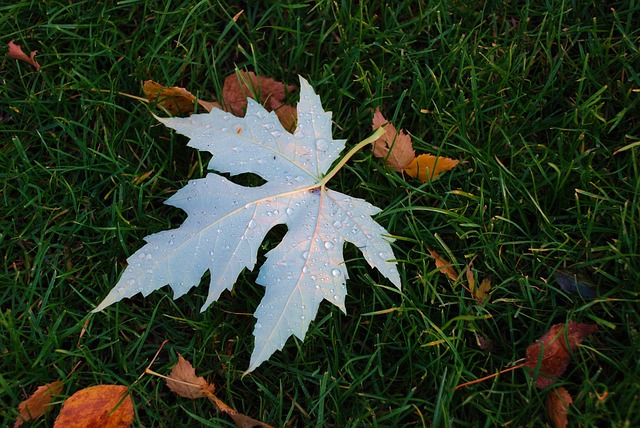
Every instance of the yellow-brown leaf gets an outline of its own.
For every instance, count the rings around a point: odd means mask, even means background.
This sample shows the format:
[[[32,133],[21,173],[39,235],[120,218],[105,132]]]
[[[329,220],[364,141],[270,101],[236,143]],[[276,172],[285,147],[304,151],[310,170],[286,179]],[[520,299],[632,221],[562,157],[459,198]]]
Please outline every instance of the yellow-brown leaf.
[[[475,276],[471,268],[472,262],[470,262],[466,270],[466,277],[470,292],[474,295],[475,295]]]
[[[460,162],[451,158],[434,156],[429,154],[422,154],[415,158],[410,164],[406,166],[405,170],[411,177],[416,178],[423,182],[427,182],[436,178],[440,173],[451,170],[453,168]]]
[[[490,291],[491,287],[491,277],[488,277],[483,279],[480,285],[474,293],[475,298],[480,302],[482,302],[487,299],[489,291]]]
[[[443,274],[448,276],[451,280],[456,281],[458,277],[458,274],[453,267],[451,263],[441,257],[436,251],[428,250],[430,254],[435,260],[436,266]]]
[[[193,113],[196,101],[202,107],[208,111],[215,107],[221,107],[217,102],[209,102],[197,99],[194,95],[184,88],[178,87],[165,87],[151,80],[146,80],[143,85],[143,90],[149,102],[154,102],[166,109],[172,115],[189,114]]]

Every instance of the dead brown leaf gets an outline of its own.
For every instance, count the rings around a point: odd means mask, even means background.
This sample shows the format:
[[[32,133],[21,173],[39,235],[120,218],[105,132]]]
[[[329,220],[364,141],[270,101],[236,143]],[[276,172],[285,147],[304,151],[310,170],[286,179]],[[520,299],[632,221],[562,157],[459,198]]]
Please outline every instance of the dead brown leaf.
[[[31,421],[41,416],[52,408],[50,405],[53,400],[53,396],[59,394],[63,386],[63,381],[56,381],[51,383],[41,386],[27,399],[20,403],[19,407],[20,417],[15,421],[14,428],[20,427],[24,421]]]
[[[403,129],[398,133],[394,125],[386,120],[378,108],[376,108],[373,118],[373,131],[377,130],[379,127],[384,126],[385,132],[380,138],[372,143],[373,155],[379,158],[385,159],[385,164],[398,172],[403,172],[411,162],[415,160],[415,152],[412,146],[411,138]]]
[[[167,379],[167,384],[170,389],[178,395],[182,397],[193,399],[205,397],[214,392],[216,387],[212,384],[211,385],[202,377],[196,376],[194,367],[178,353],[178,363],[175,365]]]
[[[223,98],[225,106],[225,110],[230,112],[239,117],[243,117],[247,104],[247,98],[252,98],[259,102],[269,111],[276,110],[282,106],[287,93],[295,90],[296,86],[290,85],[285,88],[285,85],[270,78],[256,75],[252,72],[239,71],[228,76],[225,80],[223,87]]]
[[[215,388],[214,384],[210,384],[202,377],[196,376],[195,370],[191,363],[178,354],[179,360],[172,370],[167,380],[167,384],[172,391],[182,397],[193,399],[205,397],[209,399],[220,411],[229,415],[234,421],[238,427],[243,428],[259,427],[272,428],[274,427],[249,417],[228,406],[223,402],[214,394]]]
[[[445,157],[435,156],[428,154],[422,154],[416,157],[411,138],[404,130],[397,131],[393,125],[385,119],[377,107],[373,117],[373,129],[375,130],[384,125],[385,132],[382,136],[372,143],[372,147],[374,156],[384,159],[386,165],[398,172],[405,172],[410,176],[418,179],[423,182],[427,182],[435,179],[438,175],[455,167],[460,161]]]
[[[41,67],[39,63],[35,60],[35,56],[37,53],[37,51],[32,51],[29,56],[25,54],[20,46],[16,44],[12,40],[8,42],[8,49],[7,56],[19,60],[26,62],[33,66],[38,72]]]
[[[189,114],[193,113],[196,102],[203,108],[209,112],[214,107],[221,108],[217,102],[209,102],[198,99],[191,93],[184,88],[174,86],[168,87],[163,86],[158,83],[151,80],[146,80],[143,85],[143,90],[149,102],[156,103],[166,109],[172,116],[184,114]]]
[[[560,387],[549,392],[546,398],[545,404],[547,415],[555,428],[566,428],[568,423],[567,415],[568,413],[569,407],[573,402],[571,395],[564,387]]]
[[[54,428],[91,428],[95,427],[108,428],[129,428],[134,421],[134,410],[132,401],[127,387],[120,385],[99,385],[86,388],[76,392],[63,403],[63,407],[54,424]]]
[[[535,385],[539,388],[544,388],[556,382],[558,376],[562,375],[568,366],[570,359],[570,351],[575,350],[581,342],[583,338],[597,331],[599,326],[595,325],[576,323],[571,321],[567,324],[558,324],[554,325],[537,341],[526,349],[526,355],[525,365],[529,370],[528,372],[530,376],[535,376],[535,369],[539,366],[539,370],[535,379]]]
[[[428,250],[430,254],[435,260],[436,266],[440,271],[442,273],[448,276],[451,280],[456,281],[458,277],[458,274],[451,264],[451,263],[446,260],[440,256],[436,251]]]

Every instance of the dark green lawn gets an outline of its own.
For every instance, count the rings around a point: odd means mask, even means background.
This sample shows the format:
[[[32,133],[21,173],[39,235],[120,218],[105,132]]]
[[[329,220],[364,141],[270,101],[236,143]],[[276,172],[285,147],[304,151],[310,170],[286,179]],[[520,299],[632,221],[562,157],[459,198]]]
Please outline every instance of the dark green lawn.
[[[0,44],[13,40],[27,51],[37,50],[41,70],[3,55],[0,65],[0,382],[0,425],[13,425],[19,404],[39,386],[59,379],[66,380],[59,403],[79,389],[100,384],[130,385],[136,409],[135,427],[234,426],[206,400],[192,401],[174,396],[159,377],[141,376],[164,340],[168,340],[151,369],[167,374],[181,353],[217,388],[218,397],[239,411],[275,426],[545,426],[545,390],[538,390],[522,369],[455,391],[456,386],[517,364],[524,358],[526,348],[555,324],[573,321],[599,325],[599,332],[585,339],[559,383],[575,400],[569,411],[570,426],[640,426],[640,334],[640,4],[636,1],[459,2],[454,0],[385,2],[275,1],[236,3],[220,1],[44,1],[0,6]],[[397,238],[394,249],[403,283],[402,293],[370,267],[353,245],[344,249],[349,273],[347,315],[325,301],[303,342],[290,338],[285,348],[244,378],[253,345],[253,313],[265,291],[255,283],[259,270],[243,272],[233,290],[201,314],[208,281],[175,302],[167,287],[144,298],[138,295],[96,314],[89,314],[112,288],[145,235],[179,226],[186,214],[162,203],[190,179],[204,177],[208,158],[151,117],[156,108],[122,94],[141,96],[144,79],[184,87],[203,99],[219,99],[224,78],[240,68],[293,85],[305,76],[333,114],[335,138],[347,139],[348,149],[370,134],[373,110],[379,106],[387,118],[411,133],[416,151],[460,159],[460,165],[431,183],[422,183],[390,170],[367,149],[360,151],[328,185],[384,209],[375,219]],[[480,304],[465,288],[464,274],[455,284],[439,272],[428,250],[436,250],[462,273],[471,259],[478,278],[493,277],[489,300]],[[556,269],[589,275],[598,293],[592,301],[564,292],[554,278]],[[277,228],[265,239],[259,259],[282,238],[285,228]],[[30,426],[52,426],[60,406]]]

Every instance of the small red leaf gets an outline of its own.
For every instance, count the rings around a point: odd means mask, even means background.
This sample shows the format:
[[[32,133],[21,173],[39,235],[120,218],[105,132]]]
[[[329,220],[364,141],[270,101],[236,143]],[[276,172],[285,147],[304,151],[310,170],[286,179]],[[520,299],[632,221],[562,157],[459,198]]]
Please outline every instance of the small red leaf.
[[[29,56],[24,53],[19,45],[15,44],[12,40],[8,42],[8,47],[9,49],[7,53],[8,56],[28,63],[32,65],[38,72],[41,67],[39,63],[35,60],[35,56],[37,53],[37,51],[32,51]]]

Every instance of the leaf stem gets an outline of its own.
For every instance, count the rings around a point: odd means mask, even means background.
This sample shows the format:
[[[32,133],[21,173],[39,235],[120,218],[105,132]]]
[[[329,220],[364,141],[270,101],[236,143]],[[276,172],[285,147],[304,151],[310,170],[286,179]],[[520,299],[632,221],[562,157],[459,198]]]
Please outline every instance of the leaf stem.
[[[384,128],[380,127],[370,136],[360,142],[349,151],[338,163],[335,167],[320,180],[316,186],[318,185],[322,188],[324,188],[326,184],[348,161],[354,154],[367,145],[375,141],[381,137],[385,132]]]

